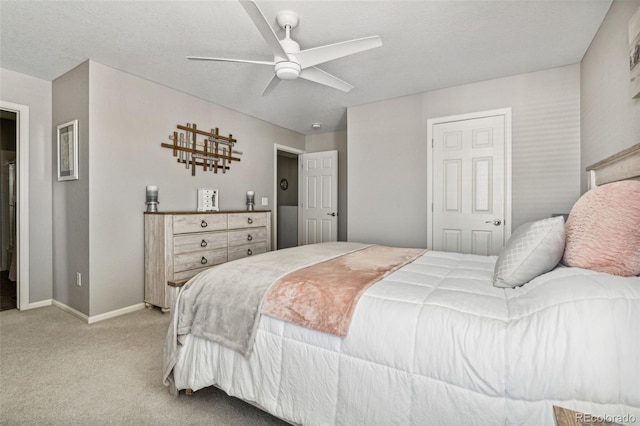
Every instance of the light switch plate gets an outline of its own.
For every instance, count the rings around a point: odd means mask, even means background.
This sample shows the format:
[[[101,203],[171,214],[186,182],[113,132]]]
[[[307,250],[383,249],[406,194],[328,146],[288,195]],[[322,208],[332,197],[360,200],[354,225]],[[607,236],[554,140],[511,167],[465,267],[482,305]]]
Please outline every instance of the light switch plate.
[[[268,197],[262,197],[261,200],[261,205],[263,206],[267,206],[268,204]]]

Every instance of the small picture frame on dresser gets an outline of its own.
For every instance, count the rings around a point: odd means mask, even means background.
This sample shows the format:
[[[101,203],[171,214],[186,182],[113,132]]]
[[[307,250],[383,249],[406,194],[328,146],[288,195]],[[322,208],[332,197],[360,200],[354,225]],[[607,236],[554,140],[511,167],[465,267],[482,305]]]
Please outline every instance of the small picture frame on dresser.
[[[219,193],[218,189],[202,188],[197,189],[197,211],[201,212],[214,211],[219,211]]]

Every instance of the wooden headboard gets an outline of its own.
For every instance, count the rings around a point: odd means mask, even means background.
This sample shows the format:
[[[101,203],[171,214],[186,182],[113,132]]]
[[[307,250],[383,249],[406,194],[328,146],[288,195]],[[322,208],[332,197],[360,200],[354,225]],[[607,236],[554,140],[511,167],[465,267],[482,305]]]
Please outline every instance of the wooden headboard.
[[[589,174],[589,189],[608,183],[622,180],[631,179],[640,180],[640,142],[628,148],[585,168]]]

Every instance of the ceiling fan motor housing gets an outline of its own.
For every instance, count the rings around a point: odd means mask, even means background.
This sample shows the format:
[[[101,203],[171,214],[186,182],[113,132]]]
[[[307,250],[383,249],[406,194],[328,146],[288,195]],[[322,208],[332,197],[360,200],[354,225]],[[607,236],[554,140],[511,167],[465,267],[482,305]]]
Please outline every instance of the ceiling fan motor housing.
[[[288,54],[289,58],[281,58],[277,55],[274,59],[275,63],[275,70],[277,77],[283,80],[292,80],[297,78],[301,71],[301,67],[295,58],[295,53],[300,52],[300,47],[298,43],[290,38],[287,31],[287,37],[279,41],[284,50]]]
[[[299,76],[301,69],[300,65],[294,62],[290,61],[283,61],[275,64],[275,70],[277,77],[283,80],[290,80],[295,79]]]

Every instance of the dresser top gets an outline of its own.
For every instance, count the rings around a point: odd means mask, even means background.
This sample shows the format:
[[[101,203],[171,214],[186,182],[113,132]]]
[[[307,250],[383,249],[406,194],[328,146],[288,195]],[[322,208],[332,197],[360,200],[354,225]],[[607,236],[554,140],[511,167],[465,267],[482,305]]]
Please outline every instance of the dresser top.
[[[241,213],[266,213],[271,211],[269,210],[254,210],[250,211],[246,210],[225,210],[223,211],[171,211],[163,212],[165,211],[153,212],[144,212],[145,215],[187,215],[191,214],[195,215],[208,214],[218,214]]]

